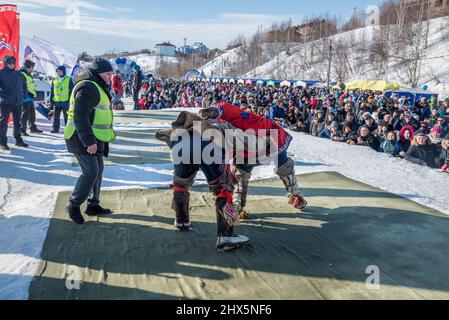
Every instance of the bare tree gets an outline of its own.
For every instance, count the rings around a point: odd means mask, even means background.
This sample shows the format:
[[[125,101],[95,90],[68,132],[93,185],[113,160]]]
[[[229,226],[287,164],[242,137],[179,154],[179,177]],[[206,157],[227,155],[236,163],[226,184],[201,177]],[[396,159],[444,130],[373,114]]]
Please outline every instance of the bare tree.
[[[429,13],[430,11],[431,2],[424,0],[417,0],[417,9],[415,13],[416,23],[405,21],[402,28],[404,28],[399,32],[403,35],[406,45],[400,57],[401,62],[404,67],[405,73],[397,75],[405,82],[412,87],[417,87],[421,73],[422,62],[424,58],[426,48],[428,41],[430,17]]]

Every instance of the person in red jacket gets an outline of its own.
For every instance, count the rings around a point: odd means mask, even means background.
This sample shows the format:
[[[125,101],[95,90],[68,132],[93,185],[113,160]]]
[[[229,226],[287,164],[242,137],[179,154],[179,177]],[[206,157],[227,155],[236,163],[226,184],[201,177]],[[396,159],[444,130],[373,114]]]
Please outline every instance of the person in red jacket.
[[[226,122],[230,124],[234,127],[244,131],[249,130],[255,130],[256,136],[270,136],[271,130],[277,130],[277,150],[268,157],[273,160],[277,158],[275,173],[280,177],[288,192],[289,203],[298,209],[303,210],[307,205],[307,201],[301,196],[295,172],[295,168],[294,161],[287,155],[287,151],[292,140],[292,136],[276,123],[265,118],[250,112],[246,112],[231,103],[219,103],[209,108],[200,110],[200,116],[205,120],[213,120]],[[255,165],[243,164],[234,164],[233,171],[238,181],[234,193],[234,204],[242,219],[249,219],[249,214],[245,209],[249,181]],[[245,151],[245,156],[249,155]]]
[[[123,94],[124,89],[123,88],[121,76],[119,70],[117,70],[115,75],[112,77],[112,81],[113,99],[113,104],[114,106],[117,105],[121,98]]]

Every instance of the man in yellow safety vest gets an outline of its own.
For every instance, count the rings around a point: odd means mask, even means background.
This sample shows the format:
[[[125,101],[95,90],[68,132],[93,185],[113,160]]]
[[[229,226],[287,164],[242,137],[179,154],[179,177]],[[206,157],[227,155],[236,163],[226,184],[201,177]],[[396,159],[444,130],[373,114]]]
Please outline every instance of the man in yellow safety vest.
[[[66,66],[59,66],[56,70],[58,76],[53,79],[52,84],[50,100],[54,112],[53,129],[50,133],[59,133],[60,127],[60,119],[61,113],[63,114],[64,124],[67,125],[68,119],[69,103],[71,93],[74,87],[73,81],[71,77],[67,75]]]
[[[84,76],[80,77],[72,92],[70,100],[70,107],[68,113],[68,121],[64,132],[64,136],[69,152],[74,154],[81,167],[82,173],[77,182],[66,209],[71,219],[77,224],[81,224],[85,222],[79,207],[87,200],[87,209],[85,213],[90,216],[97,216],[111,214],[112,210],[104,209],[100,206],[100,193],[104,166],[103,157],[107,157],[109,152],[109,143],[115,139],[115,133],[113,129],[113,113],[111,104],[110,87],[113,72],[113,68],[109,61],[97,57]]]
[[[34,70],[35,64],[33,61],[27,60],[24,63],[23,67],[20,71],[25,78],[26,79],[27,89],[23,103],[22,109],[21,126],[21,132],[23,136],[28,136],[26,131],[29,123],[30,125],[30,133],[42,133],[42,131],[38,129],[35,123],[36,119],[36,113],[34,105],[34,102],[37,97],[36,85],[32,74]]]

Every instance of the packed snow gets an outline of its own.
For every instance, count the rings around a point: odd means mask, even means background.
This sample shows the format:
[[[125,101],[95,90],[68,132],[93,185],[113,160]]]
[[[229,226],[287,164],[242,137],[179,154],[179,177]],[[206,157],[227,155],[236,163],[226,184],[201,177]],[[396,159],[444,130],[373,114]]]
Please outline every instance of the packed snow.
[[[0,154],[0,299],[27,299],[29,285],[38,265],[40,255],[57,197],[59,192],[72,190],[80,171],[79,167],[72,165],[72,156],[67,152],[62,135],[50,134],[51,125],[47,120],[39,119],[39,127],[44,129],[46,133],[25,139],[32,146],[28,149],[12,148],[12,154]],[[449,215],[449,198],[443,189],[449,184],[449,175],[381,154],[364,147],[351,146],[296,133],[292,133],[294,139],[289,151],[296,161],[298,174],[323,171],[337,171],[349,177],[407,198],[445,213]],[[172,165],[156,165],[149,163],[145,165],[110,165],[105,168],[103,184],[105,189],[168,187],[172,178]],[[168,127],[169,123],[137,124],[119,125],[116,130],[143,130]],[[273,167],[260,167],[254,172],[253,179],[274,178]]]

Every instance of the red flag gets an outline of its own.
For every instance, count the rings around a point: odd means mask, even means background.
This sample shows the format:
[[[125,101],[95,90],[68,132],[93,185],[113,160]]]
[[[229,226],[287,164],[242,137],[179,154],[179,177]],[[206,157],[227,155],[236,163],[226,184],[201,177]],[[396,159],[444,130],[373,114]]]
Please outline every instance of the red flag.
[[[17,6],[10,4],[2,4],[0,7],[0,68],[3,68],[3,57],[7,55],[15,57],[17,62],[17,68],[19,63],[19,46],[20,24],[20,16],[17,10]]]

